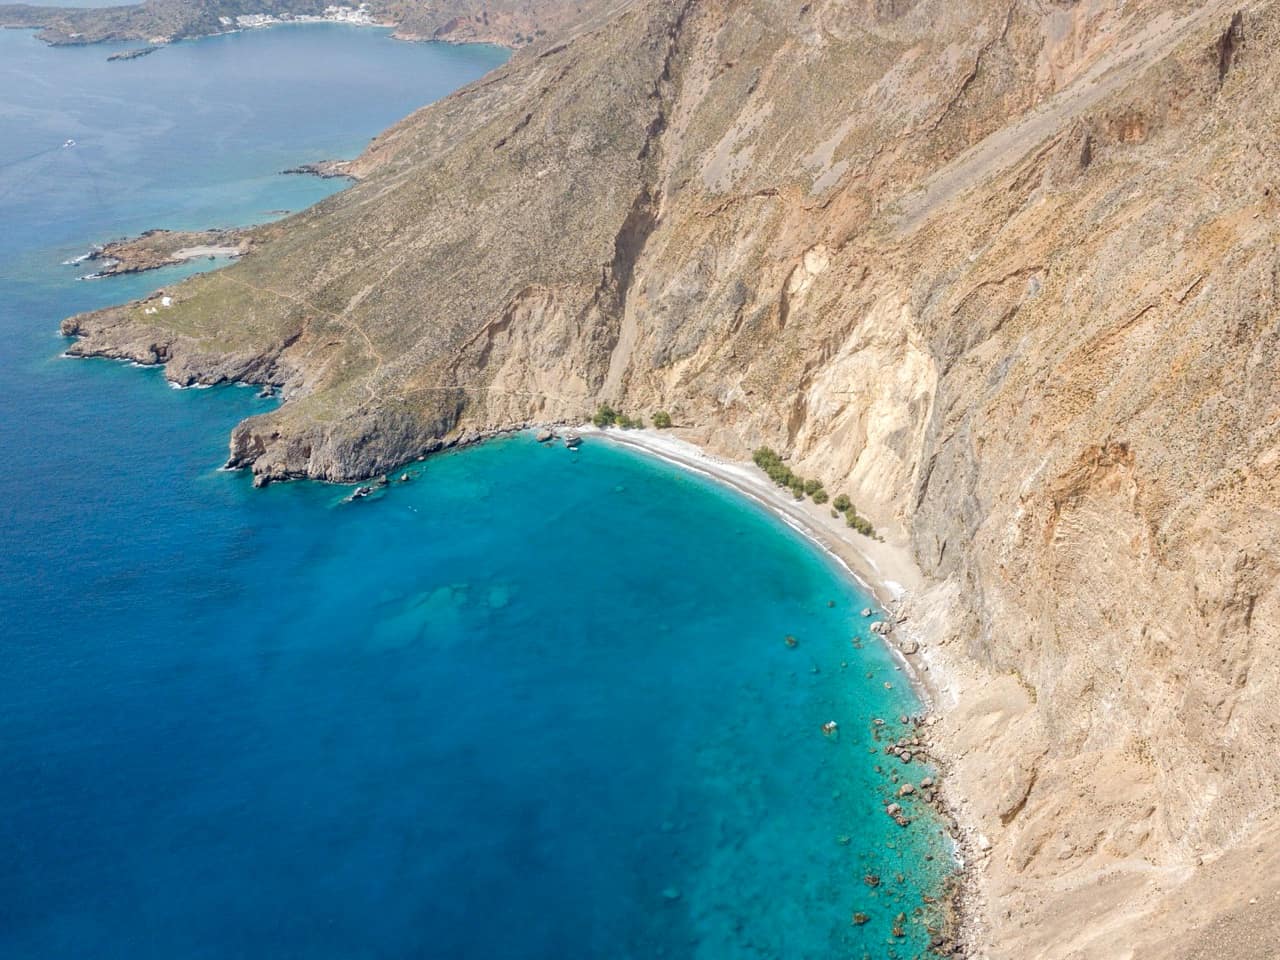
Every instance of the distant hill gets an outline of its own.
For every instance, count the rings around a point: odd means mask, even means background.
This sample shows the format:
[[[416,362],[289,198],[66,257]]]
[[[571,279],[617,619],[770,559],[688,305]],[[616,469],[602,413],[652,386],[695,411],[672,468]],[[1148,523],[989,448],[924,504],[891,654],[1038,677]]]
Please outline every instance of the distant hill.
[[[173,41],[217,34],[236,28],[238,17],[323,17],[336,6],[359,9],[360,3],[333,4],[326,0],[148,0],[137,5],[87,8],[47,7],[26,4],[0,5],[0,26],[38,29],[40,38],[54,46],[112,41]],[[605,4],[596,0],[577,2],[558,0],[444,0],[435,3],[410,0],[371,0],[366,6],[369,18],[395,28],[401,39],[492,43],[512,47],[528,46],[551,31],[560,31]]]

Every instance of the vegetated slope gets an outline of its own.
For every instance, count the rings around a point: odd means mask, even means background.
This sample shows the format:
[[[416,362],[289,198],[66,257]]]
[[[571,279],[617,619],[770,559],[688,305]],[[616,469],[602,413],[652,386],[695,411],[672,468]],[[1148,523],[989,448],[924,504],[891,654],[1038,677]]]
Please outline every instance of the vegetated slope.
[[[235,430],[232,460],[267,478],[352,479],[387,469],[463,429],[584,415],[601,399],[634,413],[666,408],[708,447],[740,457],[762,442],[788,453],[799,471],[845,491],[882,527],[901,522],[934,588],[910,607],[929,658],[977,662],[984,681],[955,689],[947,733],[972,816],[993,844],[982,863],[993,957],[1201,957],[1210,942],[1246,947],[1277,921],[1276,818],[1280,493],[1276,127],[1280,117],[1280,3],[1061,2],[639,1],[561,44],[550,42],[381,136],[359,164],[366,180],[310,211],[261,231],[255,253],[236,266],[174,287],[169,310],[142,303],[68,320],[77,352],[164,361],[180,383],[235,378],[283,383],[288,402]]]

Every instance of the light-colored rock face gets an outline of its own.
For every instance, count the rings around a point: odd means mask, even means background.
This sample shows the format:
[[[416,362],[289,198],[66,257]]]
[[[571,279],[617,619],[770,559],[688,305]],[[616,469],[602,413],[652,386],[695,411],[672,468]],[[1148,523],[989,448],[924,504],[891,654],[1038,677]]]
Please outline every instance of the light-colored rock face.
[[[979,855],[991,958],[1198,957],[1280,940],[1275,781],[1280,769],[1280,570],[1280,280],[1277,234],[1280,2],[1261,0],[1243,8],[1213,3],[850,0],[635,2],[556,47],[518,56],[507,69],[388,131],[359,163],[367,180],[310,212],[263,231],[243,264],[174,289],[174,308],[145,315],[144,304],[72,320],[80,351],[169,359],[181,378],[257,377],[286,384],[287,404],[237,431],[236,460],[267,476],[351,477],[385,470],[457,429],[584,415],[601,399],[634,414],[666,408],[704,445],[738,457],[767,442],[832,490],[846,490],[877,524],[906,530],[932,588],[912,598],[909,623],[943,682],[941,735],[955,758],[950,785],[992,847]]]

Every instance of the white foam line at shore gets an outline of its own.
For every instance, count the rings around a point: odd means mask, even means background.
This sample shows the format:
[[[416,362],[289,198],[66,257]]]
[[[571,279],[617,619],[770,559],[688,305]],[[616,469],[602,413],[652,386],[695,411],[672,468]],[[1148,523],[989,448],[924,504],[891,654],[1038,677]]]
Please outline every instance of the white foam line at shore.
[[[861,588],[867,591],[887,618],[888,614],[877,588],[865,578],[825,539],[826,535],[814,521],[796,516],[794,510],[777,499],[772,490],[762,490],[764,484],[753,476],[746,465],[717,460],[694,445],[675,438],[660,437],[638,431],[625,434],[585,425],[575,431],[583,436],[592,436],[657,459],[683,470],[706,478],[741,495],[759,505],[829,557]],[[880,635],[873,635],[890,654],[923,707],[931,713],[936,708],[936,698],[916,667],[895,643]],[[886,579],[880,584],[896,601],[907,592],[901,583]],[[846,541],[846,546],[855,551],[861,560],[878,573],[881,568],[868,556]]]
[[[879,604],[876,589],[823,539],[811,523],[795,516],[793,512],[768,494],[755,489],[759,484],[743,466],[722,461],[715,461],[696,447],[682,441],[646,436],[644,441],[592,427],[584,427],[578,432],[597,436],[609,442],[642,452],[689,472],[702,476],[731,489],[761,506],[771,515],[779,519],[834,560]],[[902,586],[894,581],[885,581],[884,585],[897,598],[904,592]],[[664,444],[686,446],[688,451],[670,452],[663,449]],[[863,555],[861,559],[878,572],[880,568],[871,558]],[[715,466],[704,466],[702,461],[711,461]],[[730,474],[738,474],[739,480],[735,482]]]

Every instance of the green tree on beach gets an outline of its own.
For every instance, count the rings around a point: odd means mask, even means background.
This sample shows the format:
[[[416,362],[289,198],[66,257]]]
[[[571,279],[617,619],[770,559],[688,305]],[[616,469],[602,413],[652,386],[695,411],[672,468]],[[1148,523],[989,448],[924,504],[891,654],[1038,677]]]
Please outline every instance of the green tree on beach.
[[[612,426],[617,426],[623,429],[642,429],[645,425],[643,417],[632,418],[624,413],[615,410],[607,404],[601,404],[592,418],[593,425],[602,429]]]
[[[876,534],[874,526],[865,518],[861,516],[851,507],[846,513],[846,518],[847,526],[868,537],[875,538]]]

